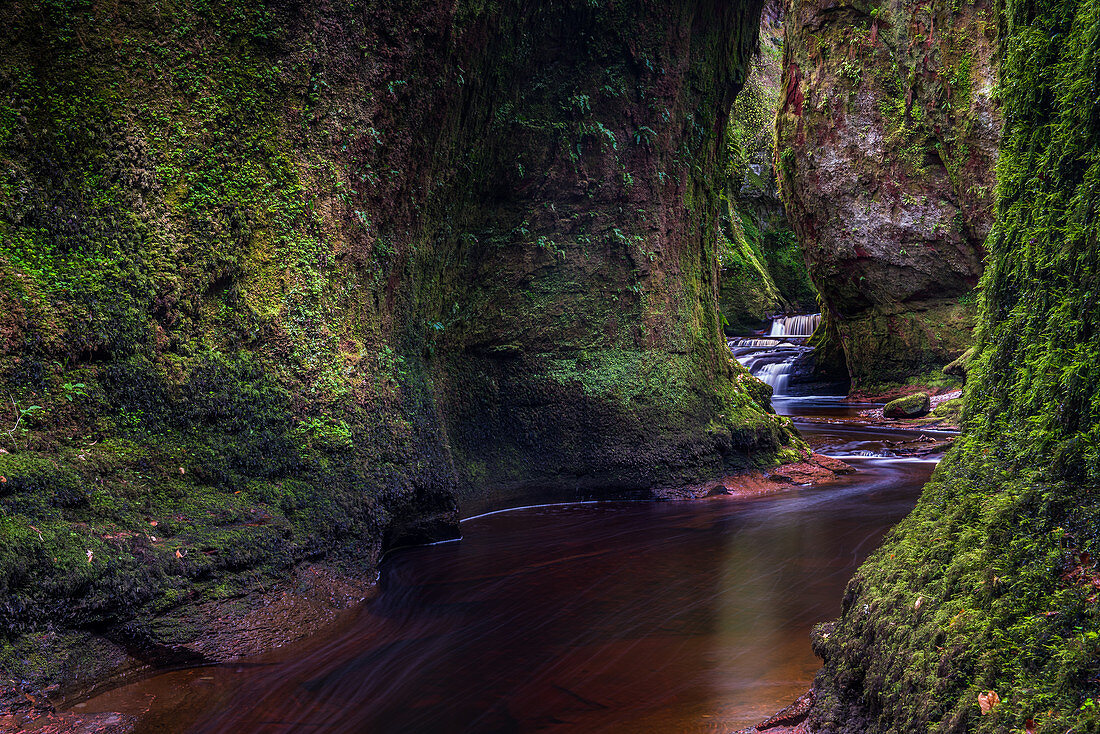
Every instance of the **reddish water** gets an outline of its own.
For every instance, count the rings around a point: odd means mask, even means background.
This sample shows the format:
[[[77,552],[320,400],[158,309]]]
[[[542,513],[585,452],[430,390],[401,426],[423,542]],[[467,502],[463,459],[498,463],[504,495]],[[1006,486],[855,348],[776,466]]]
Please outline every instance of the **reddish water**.
[[[933,463],[856,458],[862,472],[840,484],[750,500],[719,498],[699,502],[574,504],[514,510],[467,520],[461,542],[397,551],[384,563],[381,596],[348,617],[334,634],[242,663],[168,673],[116,689],[81,705],[79,710],[141,713],[139,732],[585,732],[725,732],[761,720],[806,690],[818,666],[807,639],[812,625],[837,616],[845,581],[886,530],[909,511]],[[811,442],[834,453],[873,450],[882,432],[807,430]]]

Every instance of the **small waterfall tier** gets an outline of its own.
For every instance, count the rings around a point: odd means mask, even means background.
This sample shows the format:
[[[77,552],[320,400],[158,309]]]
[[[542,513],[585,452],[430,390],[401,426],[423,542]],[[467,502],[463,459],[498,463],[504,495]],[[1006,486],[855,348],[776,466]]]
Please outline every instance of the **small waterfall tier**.
[[[810,337],[821,322],[821,313],[816,314],[785,316],[773,318],[768,337],[796,338],[805,339]]]
[[[729,339],[728,345],[734,356],[755,376],[772,387],[774,396],[780,397],[788,395],[792,368],[798,359],[813,350],[808,346],[803,343],[810,337],[821,321],[821,314],[782,316],[774,318],[767,333]]]

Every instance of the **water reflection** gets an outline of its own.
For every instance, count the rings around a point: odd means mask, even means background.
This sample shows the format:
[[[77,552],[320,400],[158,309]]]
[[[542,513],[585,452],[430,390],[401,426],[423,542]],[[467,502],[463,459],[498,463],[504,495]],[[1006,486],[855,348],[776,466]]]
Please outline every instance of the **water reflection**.
[[[241,664],[169,673],[112,691],[88,702],[83,711],[143,712],[138,731],[253,732],[316,731],[347,732],[671,732],[725,731],[749,724],[779,709],[806,689],[818,665],[807,640],[812,624],[837,616],[843,588],[855,567],[910,508],[933,465],[865,459],[860,473],[828,487],[745,501],[722,497],[697,502],[584,504],[529,508],[466,520],[461,542],[395,552],[384,564],[381,596],[347,618],[336,633]],[[814,427],[808,438],[822,449],[835,449],[848,438]]]

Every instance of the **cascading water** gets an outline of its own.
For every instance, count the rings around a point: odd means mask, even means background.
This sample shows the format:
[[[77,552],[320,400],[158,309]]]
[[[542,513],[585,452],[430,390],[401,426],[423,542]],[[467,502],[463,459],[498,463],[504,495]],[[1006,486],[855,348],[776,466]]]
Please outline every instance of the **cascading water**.
[[[728,344],[735,357],[755,376],[772,387],[774,396],[784,396],[788,395],[792,367],[798,358],[813,350],[804,344],[820,323],[822,316],[818,314],[783,316],[773,318],[767,336],[755,336],[731,339]]]
[[[774,317],[769,333],[769,337],[798,338],[809,338],[820,323],[822,314],[817,314]]]

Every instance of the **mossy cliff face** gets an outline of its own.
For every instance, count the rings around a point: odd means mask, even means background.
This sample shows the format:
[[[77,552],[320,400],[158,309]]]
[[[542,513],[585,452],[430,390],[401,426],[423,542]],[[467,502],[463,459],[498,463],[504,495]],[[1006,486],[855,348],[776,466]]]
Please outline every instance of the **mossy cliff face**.
[[[1100,730],[1100,574],[1095,567],[1100,548],[1100,311],[1096,306],[1100,265],[1097,184],[1100,179],[1100,133],[1093,101],[1100,55],[1100,9],[1094,1],[1049,0],[1037,3],[1008,2],[998,7],[1001,87],[1005,123],[988,268],[983,278],[977,353],[969,367],[964,439],[939,467],[914,511],[857,573],[847,589],[842,619],[831,629],[821,629],[816,645],[826,664],[818,678],[820,731],[836,732],[1094,732]],[[979,694],[993,707],[983,715]]]
[[[971,293],[982,271],[983,242],[989,230],[1000,121],[992,93],[994,78],[992,54],[995,25],[988,0],[960,3],[889,0],[885,2],[796,0],[787,18],[783,100],[777,118],[777,163],[784,202],[844,351],[855,388],[901,379],[946,365],[971,344],[975,310]]]
[[[457,505],[505,504],[531,491],[646,489],[776,460],[795,444],[788,423],[766,412],[767,390],[729,359],[716,316],[716,157],[724,144],[726,117],[756,35],[756,5],[713,2],[391,3],[96,3],[75,1],[5,3],[0,18],[0,394],[6,406],[0,440],[0,701],[7,707],[54,683],[64,691],[141,659],[162,660],[169,651],[198,660],[225,657],[266,643],[232,644],[265,593],[328,594],[313,581],[327,573],[368,579],[384,547],[454,533]],[[206,646],[215,618],[230,644]]]
[[[776,5],[768,5],[762,13],[758,51],[754,56],[745,85],[735,101],[727,131],[727,181],[722,193],[723,210],[720,218],[719,241],[720,275],[719,306],[726,334],[747,334],[765,325],[768,316],[784,312],[811,312],[817,309],[816,292],[810,279],[802,249],[796,240],[782,203],[773,166],[775,141],[774,126],[775,111],[780,100],[783,48],[782,13]]]

